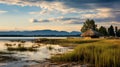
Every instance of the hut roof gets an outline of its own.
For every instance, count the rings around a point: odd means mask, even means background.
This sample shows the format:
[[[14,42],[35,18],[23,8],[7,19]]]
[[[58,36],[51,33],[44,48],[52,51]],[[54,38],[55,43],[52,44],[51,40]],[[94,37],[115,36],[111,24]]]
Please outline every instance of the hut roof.
[[[80,35],[83,37],[87,37],[98,36],[98,38],[101,34],[98,32],[94,30],[90,29]]]

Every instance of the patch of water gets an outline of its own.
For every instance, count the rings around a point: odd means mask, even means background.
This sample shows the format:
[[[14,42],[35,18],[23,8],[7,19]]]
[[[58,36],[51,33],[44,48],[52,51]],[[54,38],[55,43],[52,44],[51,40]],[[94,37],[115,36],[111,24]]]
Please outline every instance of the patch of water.
[[[21,67],[25,65],[33,64],[38,63],[35,61],[45,61],[45,59],[49,59],[53,54],[59,54],[64,53],[70,50],[66,47],[63,47],[58,45],[44,44],[39,44],[40,46],[38,49],[37,47],[38,51],[37,52],[23,51],[25,52],[14,51],[14,54],[8,54],[8,57],[10,55],[11,56],[21,58],[21,60],[14,61],[10,62],[12,61],[5,62],[1,62],[0,64],[0,67]],[[0,51],[8,51],[6,50],[7,46],[6,48],[5,43],[12,44],[16,44],[15,47],[18,43],[19,45],[19,42],[3,41],[0,41]],[[38,44],[39,43],[33,43],[29,41],[26,41],[24,44],[25,47],[30,47],[30,46]],[[50,46],[52,49],[49,49]]]

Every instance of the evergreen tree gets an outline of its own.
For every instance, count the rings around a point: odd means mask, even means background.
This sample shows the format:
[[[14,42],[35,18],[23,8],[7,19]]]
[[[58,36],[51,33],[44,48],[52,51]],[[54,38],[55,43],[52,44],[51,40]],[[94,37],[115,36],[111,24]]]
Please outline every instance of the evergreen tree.
[[[120,37],[120,28],[117,32],[117,37]]]
[[[118,37],[120,33],[119,32],[117,25],[115,28],[115,35]]]
[[[107,31],[105,27],[101,26],[98,31],[99,32],[105,36],[109,35],[108,34]]]
[[[81,28],[81,32],[84,32],[88,30],[89,29],[97,30],[96,26],[97,28],[97,25],[95,25],[95,21],[93,20],[91,20],[87,19],[84,23],[83,27]]]
[[[108,32],[109,36],[115,36],[115,34],[113,26],[112,25],[108,28]]]

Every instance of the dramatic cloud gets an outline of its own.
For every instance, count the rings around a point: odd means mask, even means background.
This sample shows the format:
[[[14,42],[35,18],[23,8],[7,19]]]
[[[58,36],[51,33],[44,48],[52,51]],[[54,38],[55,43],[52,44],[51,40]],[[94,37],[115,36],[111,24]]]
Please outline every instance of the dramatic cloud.
[[[119,16],[120,18],[120,7],[119,9],[120,0],[0,0],[0,3],[3,3],[12,5],[29,6],[33,6],[40,7],[41,9],[40,11],[36,12],[30,12],[29,14],[41,15],[52,14],[50,15],[57,14],[62,14],[63,16],[71,14],[78,14],[75,16],[79,16],[79,18],[68,18],[70,17],[64,18],[52,18],[42,19],[44,18],[38,19],[34,18],[29,21],[34,22],[64,22],[72,24],[81,24],[83,22],[83,18],[84,20],[88,18],[93,19],[95,19],[97,23],[98,22],[115,22],[119,23],[120,21]],[[40,18],[39,16],[38,18]]]
[[[115,17],[114,16],[111,11],[113,10],[109,8],[98,8],[93,10],[90,12],[89,10],[87,14],[87,12],[80,15],[81,16],[84,18],[99,19],[97,18],[109,18],[107,17],[111,18]]]
[[[80,8],[81,9],[93,9],[101,7],[103,8],[104,7],[108,8],[112,8],[116,9],[114,8],[118,9],[120,1],[118,0],[108,0],[110,1],[106,0],[89,0],[91,1],[87,0],[0,0],[0,3],[5,3],[14,5],[29,6],[36,6],[41,8],[46,9],[50,11],[56,10],[64,13],[69,13],[67,12],[71,13],[74,12],[78,12]]]
[[[69,8],[66,6],[65,5],[63,2],[58,1],[54,1],[50,0],[52,1],[48,0],[0,0],[0,3],[5,3],[14,5],[27,6],[35,6],[39,7],[43,9],[47,9],[49,11],[55,11],[53,10],[59,11],[63,13],[68,13],[66,12],[72,13],[70,12],[75,12],[77,11],[73,8]]]
[[[34,18],[30,19],[30,22],[37,23],[50,22],[59,22],[63,24],[79,24],[83,23],[83,19],[77,18],[69,18],[61,17],[57,17],[59,18],[54,18],[42,19],[32,19]]]

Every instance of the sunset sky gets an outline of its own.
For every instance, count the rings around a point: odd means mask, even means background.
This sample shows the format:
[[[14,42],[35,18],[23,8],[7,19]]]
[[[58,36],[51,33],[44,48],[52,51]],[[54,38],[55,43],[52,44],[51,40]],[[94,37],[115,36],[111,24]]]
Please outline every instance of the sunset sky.
[[[41,30],[46,29],[57,30],[62,31],[60,30],[67,31],[80,31],[81,26],[82,26],[84,21],[89,18],[90,19],[94,19],[98,25],[98,27],[101,25],[108,27],[108,26],[112,24],[112,25],[117,26],[120,28],[120,0],[0,0],[0,31],[13,30]]]

